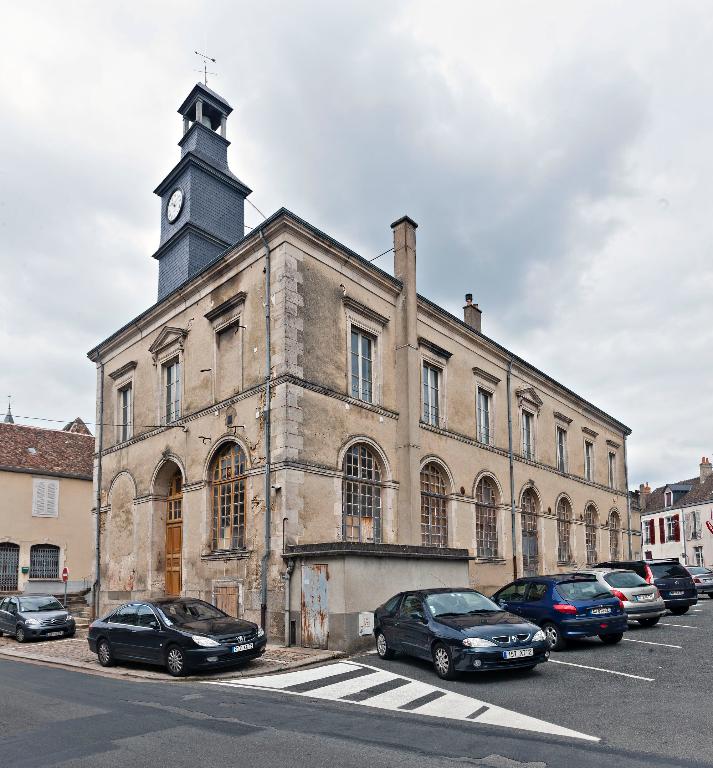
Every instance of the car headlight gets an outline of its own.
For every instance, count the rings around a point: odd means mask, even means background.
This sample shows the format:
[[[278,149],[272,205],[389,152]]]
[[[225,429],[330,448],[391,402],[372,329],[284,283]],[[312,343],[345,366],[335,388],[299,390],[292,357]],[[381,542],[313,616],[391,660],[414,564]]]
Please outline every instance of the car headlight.
[[[259,638],[264,636],[265,634],[265,632],[263,628],[261,627],[259,627],[257,633],[257,637]]]
[[[532,642],[544,641],[546,640],[546,636],[543,630],[538,630],[532,637]]]
[[[473,637],[475,638],[467,638],[463,639],[463,645],[467,647],[475,648],[482,647],[494,647],[496,644],[493,642],[484,638]]]
[[[40,622],[37,620],[32,618],[29,618],[25,619],[25,625],[28,626],[40,626]]]
[[[215,647],[220,645],[220,643],[210,638],[204,636],[196,635],[192,635],[191,638],[194,643],[200,646],[205,647]]]

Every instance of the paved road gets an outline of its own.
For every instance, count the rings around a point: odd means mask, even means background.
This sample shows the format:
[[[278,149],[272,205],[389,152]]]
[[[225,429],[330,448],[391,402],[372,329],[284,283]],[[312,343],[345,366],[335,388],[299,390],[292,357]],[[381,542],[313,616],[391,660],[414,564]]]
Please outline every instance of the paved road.
[[[713,680],[709,641],[713,631],[713,601],[702,601],[696,613],[666,620],[655,630],[634,630],[618,648],[590,642],[554,656],[556,663],[545,665],[538,672],[468,677],[448,684],[438,680],[427,665],[406,659],[384,662],[372,655],[300,671],[296,678],[245,679],[245,684],[206,682],[133,682],[13,661],[0,661],[0,766],[120,767],[221,765],[280,768],[309,766],[409,768],[448,768],[477,765],[493,768],[585,768],[613,764],[620,768],[713,765],[713,731],[707,703]],[[533,732],[530,717],[543,721]]]

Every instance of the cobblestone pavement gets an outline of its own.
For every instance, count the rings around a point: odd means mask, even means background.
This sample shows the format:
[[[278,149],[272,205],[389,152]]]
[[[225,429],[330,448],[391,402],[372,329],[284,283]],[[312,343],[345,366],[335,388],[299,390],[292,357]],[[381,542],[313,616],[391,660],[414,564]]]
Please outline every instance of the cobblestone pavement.
[[[0,656],[62,665],[119,677],[137,677],[145,679],[170,679],[167,673],[155,667],[134,663],[126,663],[106,669],[99,665],[96,655],[89,650],[85,631],[79,630],[76,638],[39,641],[20,644],[12,638],[4,637],[0,638]],[[269,644],[264,655],[240,668],[229,670],[222,669],[212,673],[205,673],[199,676],[189,676],[185,679],[237,678],[267,674],[301,667],[342,656],[337,652],[292,647],[288,648]]]

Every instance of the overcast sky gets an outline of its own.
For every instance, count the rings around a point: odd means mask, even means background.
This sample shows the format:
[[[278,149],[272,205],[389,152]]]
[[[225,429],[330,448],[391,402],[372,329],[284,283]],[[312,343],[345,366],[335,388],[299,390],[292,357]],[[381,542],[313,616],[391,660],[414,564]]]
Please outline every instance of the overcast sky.
[[[209,84],[236,107],[228,122],[231,169],[254,190],[251,200],[268,215],[283,205],[369,258],[391,246],[390,222],[406,212],[418,222],[418,290],[459,315],[467,289],[483,309],[483,331],[633,428],[629,444],[630,486],[695,477],[701,456],[713,454],[711,434],[713,379],[713,66],[713,11],[710,2],[481,2],[140,2],[0,2],[0,395],[12,394],[15,414],[61,420],[94,419],[95,369],[85,356],[90,348],[155,301],[160,205],[152,190],[179,158],[180,119],[175,110],[198,78],[196,48],[217,58]],[[257,224],[260,216],[247,206],[246,223]],[[392,263],[386,256],[377,263],[390,272]]]

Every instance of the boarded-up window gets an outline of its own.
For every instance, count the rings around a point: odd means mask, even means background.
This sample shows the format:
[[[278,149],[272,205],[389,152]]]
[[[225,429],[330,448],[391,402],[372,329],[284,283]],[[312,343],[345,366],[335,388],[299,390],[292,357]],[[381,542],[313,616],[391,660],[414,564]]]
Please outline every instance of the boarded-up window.
[[[34,478],[33,484],[32,516],[43,517],[58,517],[59,486],[59,481],[57,480]]]
[[[239,391],[241,376],[240,344],[241,340],[239,323],[237,319],[233,323],[222,329],[216,334],[216,400],[220,401],[232,396]]]

